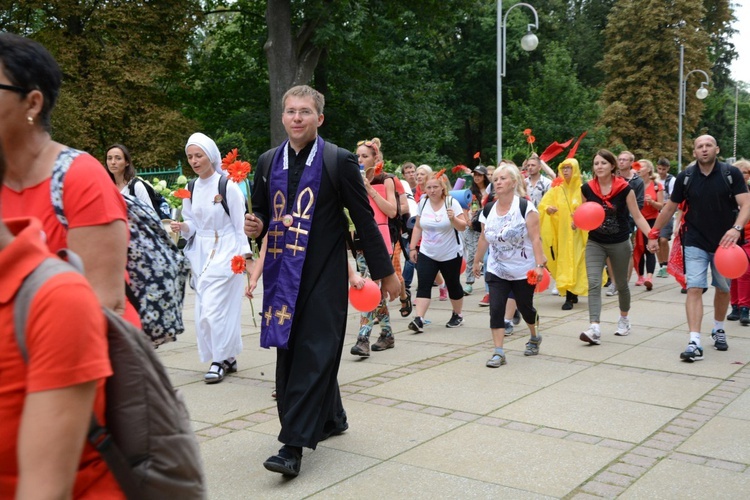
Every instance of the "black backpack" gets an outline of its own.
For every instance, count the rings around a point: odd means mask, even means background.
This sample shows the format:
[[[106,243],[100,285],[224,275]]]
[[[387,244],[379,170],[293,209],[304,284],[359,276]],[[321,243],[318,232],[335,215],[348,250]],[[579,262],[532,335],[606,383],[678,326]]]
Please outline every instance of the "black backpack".
[[[171,210],[166,200],[160,193],[156,192],[152,185],[140,178],[136,177],[128,183],[129,192],[132,197],[136,197],[135,190],[135,183],[140,182],[145,188],[149,196],[152,205],[160,220],[171,219]]]
[[[526,218],[528,201],[526,198],[519,198],[519,211],[524,219]],[[496,202],[496,200],[492,200],[494,201],[488,202],[482,210],[482,214],[484,215],[485,219],[489,216],[492,208]]]
[[[199,446],[191,426],[182,394],[174,389],[163,365],[142,333],[111,310],[103,308],[107,323],[107,340],[113,375],[107,379],[105,392],[107,426],[103,427],[92,413],[87,439],[100,454],[128,499],[160,499],[164,498],[197,499],[206,498],[206,488]],[[71,252],[62,250],[59,254],[68,259],[70,263],[51,257],[43,261],[24,281],[16,296],[14,308],[15,339],[25,363],[29,359],[26,343],[26,326],[33,298],[44,283],[57,274],[82,271],[70,264],[80,265],[80,259]]]

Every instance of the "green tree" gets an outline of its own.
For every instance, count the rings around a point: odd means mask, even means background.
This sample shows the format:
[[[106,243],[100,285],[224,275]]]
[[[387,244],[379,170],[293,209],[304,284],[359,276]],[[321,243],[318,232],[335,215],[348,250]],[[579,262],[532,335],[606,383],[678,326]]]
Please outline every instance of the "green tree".
[[[698,68],[709,69],[708,53],[709,33],[700,27],[705,14],[701,0],[618,0],[609,15],[605,32],[607,50],[599,67],[606,75],[602,99],[605,106],[601,122],[611,130],[610,143],[615,146],[626,147],[638,155],[675,157],[679,83],[679,43],[685,46],[685,72]],[[689,137],[696,127],[703,105],[690,97],[698,87],[699,80],[692,77],[688,83],[686,113],[684,120],[684,137]],[[682,152],[689,152],[686,146]]]

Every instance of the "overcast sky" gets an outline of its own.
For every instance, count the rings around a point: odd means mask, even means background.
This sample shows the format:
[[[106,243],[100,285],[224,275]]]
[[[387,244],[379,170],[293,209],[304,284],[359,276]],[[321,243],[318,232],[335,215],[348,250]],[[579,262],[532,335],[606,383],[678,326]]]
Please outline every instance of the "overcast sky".
[[[750,2],[746,0],[734,0],[734,12],[737,20],[733,26],[737,31],[732,40],[734,44],[739,57],[735,59],[731,68],[733,78],[739,81],[743,81],[750,85]]]

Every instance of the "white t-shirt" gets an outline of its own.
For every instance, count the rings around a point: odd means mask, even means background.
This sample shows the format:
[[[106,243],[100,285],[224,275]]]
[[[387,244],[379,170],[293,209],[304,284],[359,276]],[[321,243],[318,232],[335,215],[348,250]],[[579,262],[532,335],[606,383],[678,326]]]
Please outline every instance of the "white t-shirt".
[[[484,224],[484,231],[485,237],[489,244],[489,257],[487,263],[487,270],[499,278],[512,281],[526,279],[528,271],[535,268],[536,264],[532,243],[529,237],[525,218],[520,212],[518,196],[514,196],[513,201],[507,214],[501,216],[497,214],[496,205],[493,205],[488,216],[480,215],[479,221]],[[526,214],[538,211],[532,202],[527,202]]]
[[[130,195],[130,190],[129,188],[131,182],[134,186],[134,191],[135,197],[153,209],[158,213],[155,208],[154,208],[149,195],[146,188],[143,183],[136,180],[132,179],[129,184],[122,188],[120,193]]]
[[[463,255],[463,247],[460,234],[455,230],[447,216],[446,203],[449,203],[456,217],[463,212],[460,203],[452,197],[446,198],[437,211],[433,210],[429,199],[426,195],[424,200],[419,203],[418,212],[420,225],[422,229],[422,238],[420,246],[420,253],[436,261],[444,262]]]

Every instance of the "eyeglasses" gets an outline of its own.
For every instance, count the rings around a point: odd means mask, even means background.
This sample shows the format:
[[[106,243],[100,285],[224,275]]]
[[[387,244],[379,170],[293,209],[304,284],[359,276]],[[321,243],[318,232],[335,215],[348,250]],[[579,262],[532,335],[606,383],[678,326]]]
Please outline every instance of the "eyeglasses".
[[[21,94],[26,94],[27,92],[25,89],[17,86],[4,84],[0,84],[0,90],[7,90],[17,92]]]
[[[298,110],[292,108],[284,110],[284,114],[288,117],[292,118],[298,114],[303,118],[309,118],[314,114],[312,110],[307,108]]]

